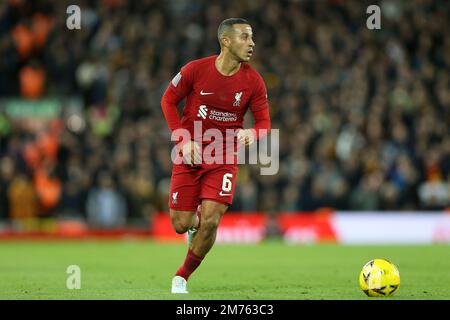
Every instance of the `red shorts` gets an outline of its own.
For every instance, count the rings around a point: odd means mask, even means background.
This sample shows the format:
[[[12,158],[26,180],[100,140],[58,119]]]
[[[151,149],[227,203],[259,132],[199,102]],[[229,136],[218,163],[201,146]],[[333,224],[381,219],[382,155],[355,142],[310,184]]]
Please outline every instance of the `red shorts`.
[[[237,164],[213,164],[207,165],[203,164],[194,167],[184,164],[177,165],[173,165],[171,180],[169,199],[169,207],[175,210],[186,211],[195,211],[203,199],[210,199],[231,206],[234,194],[236,177],[238,170]]]

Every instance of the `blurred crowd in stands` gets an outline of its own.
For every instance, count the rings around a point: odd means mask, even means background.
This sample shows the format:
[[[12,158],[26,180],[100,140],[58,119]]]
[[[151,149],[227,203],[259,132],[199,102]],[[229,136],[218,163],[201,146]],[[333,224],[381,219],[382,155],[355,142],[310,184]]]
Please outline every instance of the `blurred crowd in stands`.
[[[235,202],[230,210],[278,212],[283,211],[311,211],[325,207],[341,210],[441,210],[450,206],[450,4],[447,0],[378,1],[382,11],[380,31],[366,28],[368,2],[332,0],[325,1],[153,0],[47,1],[7,0],[0,2],[0,218],[20,219],[35,217],[84,217],[92,225],[102,227],[120,227],[127,223],[144,224],[157,211],[166,210],[171,169],[170,150],[170,133],[160,108],[160,99],[169,82],[184,64],[192,60],[218,53],[217,27],[224,18],[244,17],[252,24],[256,46],[252,64],[264,77],[268,89],[272,127],[280,129],[280,170],[278,175],[260,176],[258,166],[241,166],[237,182]],[[63,109],[59,118],[36,125],[9,115],[3,106],[6,99],[19,98],[32,101],[50,97],[60,99]],[[66,7],[75,3],[81,7],[81,30],[68,30]]]

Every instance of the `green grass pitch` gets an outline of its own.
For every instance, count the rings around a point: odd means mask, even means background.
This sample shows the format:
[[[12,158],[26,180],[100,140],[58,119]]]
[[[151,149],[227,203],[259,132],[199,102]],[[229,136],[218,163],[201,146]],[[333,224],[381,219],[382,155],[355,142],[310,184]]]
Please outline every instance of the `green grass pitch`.
[[[191,294],[175,296],[169,293],[172,277],[186,255],[186,244],[161,244],[148,241],[79,241],[47,242],[0,242],[0,299],[235,299],[380,299],[366,297],[359,288],[358,281],[359,272],[364,264],[374,258],[385,258],[393,262],[399,267],[401,279],[399,291],[391,299],[450,299],[450,249],[449,245],[411,246],[353,246],[331,245],[287,245],[280,242],[272,242],[255,245],[216,245],[196,272],[191,276],[188,288]],[[81,269],[81,290],[66,289],[66,270],[69,265],[78,265]]]

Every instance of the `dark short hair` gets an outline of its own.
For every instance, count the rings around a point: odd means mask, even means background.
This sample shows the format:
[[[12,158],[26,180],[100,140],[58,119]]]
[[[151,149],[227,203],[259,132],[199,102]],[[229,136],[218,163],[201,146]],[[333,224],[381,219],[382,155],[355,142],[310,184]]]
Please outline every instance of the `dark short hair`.
[[[229,29],[235,24],[249,24],[249,23],[246,19],[240,18],[228,18],[230,19],[223,20],[219,26],[219,28],[218,26],[217,36],[220,43],[220,38],[225,31]]]

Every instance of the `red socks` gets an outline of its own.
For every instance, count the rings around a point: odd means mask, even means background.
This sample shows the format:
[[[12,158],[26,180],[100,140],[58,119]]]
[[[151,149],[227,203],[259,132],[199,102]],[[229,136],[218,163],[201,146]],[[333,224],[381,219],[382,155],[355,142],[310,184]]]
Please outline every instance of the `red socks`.
[[[187,281],[190,276],[198,267],[202,261],[204,257],[200,257],[193,253],[194,252],[190,249],[189,249],[185,260],[184,263],[176,273],[177,276],[181,276],[182,277]]]

